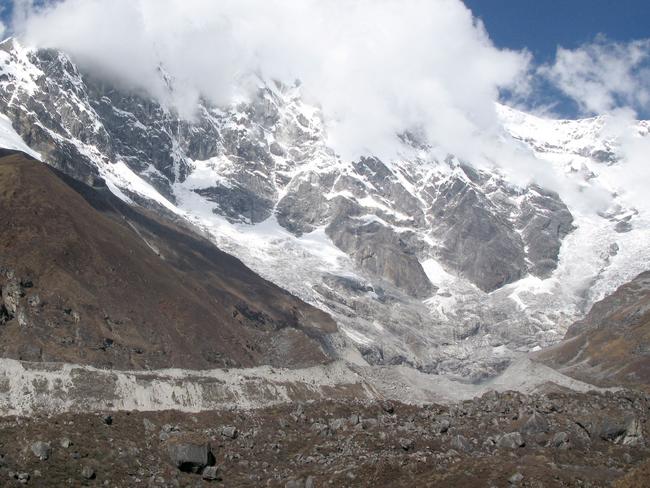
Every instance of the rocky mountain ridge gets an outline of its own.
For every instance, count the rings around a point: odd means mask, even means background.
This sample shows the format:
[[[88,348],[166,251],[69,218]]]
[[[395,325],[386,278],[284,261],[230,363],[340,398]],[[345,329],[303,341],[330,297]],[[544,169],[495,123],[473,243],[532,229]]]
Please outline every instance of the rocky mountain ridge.
[[[299,88],[266,82],[249,102],[218,108],[203,102],[194,121],[183,120],[145,94],[131,93],[79,70],[64,52],[28,49],[12,40],[4,42],[0,51],[0,107],[24,142],[47,162],[78,179],[92,183],[102,178],[116,195],[199,227],[222,249],[238,257],[258,273],[332,315],[350,343],[360,350],[366,362],[374,364],[408,364],[427,372],[451,373],[475,380],[499,373],[517,354],[556,343],[574,320],[581,318],[591,304],[648,266],[650,256],[641,244],[650,228],[644,215],[623,206],[603,216],[568,207],[558,194],[536,185],[517,187],[503,171],[480,170],[416,141],[413,135],[404,135],[403,158],[386,162],[371,156],[355,161],[343,161],[327,144],[326,129],[318,110],[301,101]],[[502,107],[498,109],[507,136],[551,165],[560,166],[584,184],[597,180],[599,164],[616,164],[616,143],[600,136],[598,120],[552,123]]]

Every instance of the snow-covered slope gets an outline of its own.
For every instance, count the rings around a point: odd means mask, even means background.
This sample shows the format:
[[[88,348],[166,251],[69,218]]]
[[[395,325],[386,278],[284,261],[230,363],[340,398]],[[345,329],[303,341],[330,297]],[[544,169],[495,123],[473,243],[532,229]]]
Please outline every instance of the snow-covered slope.
[[[0,114],[0,148],[15,150],[18,150],[26,153],[37,159],[40,159],[40,154],[32,150],[14,130],[10,120],[7,116]]]
[[[227,107],[199,106],[196,121],[182,120],[145,95],[128,93],[79,72],[63,52],[28,50],[10,40],[0,49],[0,109],[12,122],[23,139],[49,163],[90,184],[100,176],[120,198],[157,209],[163,214],[190,221],[224,250],[235,255],[260,274],[333,315],[348,341],[372,364],[408,364],[427,372],[452,373],[475,380],[498,373],[519,353],[556,343],[571,323],[584,314],[589,305],[650,265],[648,216],[615,197],[609,212],[596,212],[577,194],[558,194],[533,184],[523,187],[513,184],[505,170],[478,170],[450,155],[442,155],[405,133],[401,158],[387,162],[369,156],[357,161],[343,160],[327,144],[327,136],[318,109],[302,102],[299,88],[263,82],[252,101]],[[600,170],[617,164],[615,141],[603,136],[601,119],[554,122],[498,106],[505,142],[534,155],[562,180],[583,188],[607,187]]]

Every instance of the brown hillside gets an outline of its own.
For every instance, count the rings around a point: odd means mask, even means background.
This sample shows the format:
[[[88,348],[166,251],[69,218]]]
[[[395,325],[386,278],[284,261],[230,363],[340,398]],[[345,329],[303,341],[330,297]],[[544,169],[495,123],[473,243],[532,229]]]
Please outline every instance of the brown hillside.
[[[650,392],[650,272],[646,272],[619,288],[612,294],[594,305],[586,317],[569,328],[564,341],[553,347],[538,353],[537,358],[571,376],[597,385],[608,386],[638,386]]]
[[[91,188],[17,152],[0,157],[0,284],[3,293],[0,302],[0,356],[35,361],[64,361],[108,367],[129,368],[252,366],[263,364],[294,367],[328,362],[328,335],[337,329],[330,317],[255,274],[235,258],[221,251],[204,239],[187,230],[124,204],[105,187]]]

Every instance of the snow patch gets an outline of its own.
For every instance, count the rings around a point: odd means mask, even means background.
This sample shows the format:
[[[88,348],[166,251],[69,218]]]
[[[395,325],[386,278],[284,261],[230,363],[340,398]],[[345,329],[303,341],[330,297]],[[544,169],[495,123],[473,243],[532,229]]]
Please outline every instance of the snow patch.
[[[39,160],[42,160],[41,154],[31,149],[15,131],[9,118],[3,114],[0,114],[0,147],[2,148],[21,151]]]

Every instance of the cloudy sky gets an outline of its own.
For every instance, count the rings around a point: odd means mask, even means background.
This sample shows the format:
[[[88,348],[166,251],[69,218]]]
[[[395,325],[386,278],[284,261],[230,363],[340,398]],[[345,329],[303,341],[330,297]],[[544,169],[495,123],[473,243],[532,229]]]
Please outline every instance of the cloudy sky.
[[[177,99],[172,101],[182,111],[191,109],[200,94],[220,103],[230,100],[252,72],[285,80],[300,78],[320,99],[321,105],[349,105],[349,95],[354,99],[378,97],[391,113],[397,108],[409,119],[430,115],[418,100],[430,100],[435,111],[454,117],[471,106],[479,125],[489,116],[480,103],[489,98],[509,101],[513,94],[530,107],[541,106],[561,116],[591,115],[620,106],[630,106],[643,117],[649,115],[647,94],[650,23],[650,3],[643,0],[576,0],[520,1],[440,0],[300,0],[0,0],[2,29],[8,34],[15,32],[35,44],[60,47],[75,55],[80,63],[105,72],[129,85],[165,93],[156,70],[162,63],[179,84]],[[335,91],[338,104],[326,99],[330,91]],[[409,90],[399,88],[408,82]],[[331,107],[333,114],[341,107]]]
[[[496,101],[552,116],[614,114],[622,125],[650,113],[650,8],[645,0],[544,0],[361,0],[1,0],[5,30],[31,45],[65,49],[83,69],[99,73],[130,89],[145,91],[186,116],[191,118],[201,97],[221,105],[246,96],[261,82],[278,79],[288,84],[300,79],[303,96],[322,108],[332,146],[346,158],[368,153],[389,157],[395,149],[395,135],[408,129],[422,133],[429,142],[476,164],[494,160],[539,180],[549,177],[522,154],[506,154],[497,143]],[[171,94],[160,72],[162,67],[174,86]]]

